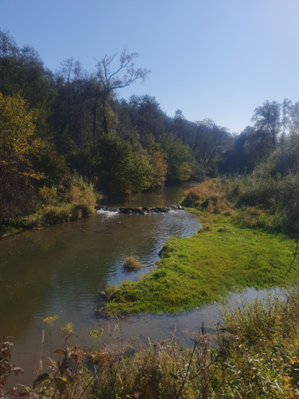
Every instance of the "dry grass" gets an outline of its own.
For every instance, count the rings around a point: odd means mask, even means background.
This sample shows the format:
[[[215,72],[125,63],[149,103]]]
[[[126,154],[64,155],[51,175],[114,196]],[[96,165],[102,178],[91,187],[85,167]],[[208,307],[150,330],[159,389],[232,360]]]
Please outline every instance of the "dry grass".
[[[45,187],[40,190],[40,198],[44,204],[41,208],[42,214],[39,221],[41,225],[43,222],[53,224],[63,222],[67,222],[71,220],[79,220],[88,216],[94,213],[97,198],[92,184],[89,183],[79,176],[74,176],[70,185],[67,187],[62,186],[49,188]]]
[[[209,213],[214,213],[219,214],[230,211],[230,206],[227,200],[226,192],[220,178],[213,178],[215,179],[210,179],[204,182],[198,186],[190,188],[186,193],[186,197],[183,203],[184,206],[191,207],[201,208]]]
[[[140,269],[143,268],[143,267],[138,260],[137,256],[128,256],[123,263],[123,266],[125,270],[129,272],[131,271],[135,271]]]

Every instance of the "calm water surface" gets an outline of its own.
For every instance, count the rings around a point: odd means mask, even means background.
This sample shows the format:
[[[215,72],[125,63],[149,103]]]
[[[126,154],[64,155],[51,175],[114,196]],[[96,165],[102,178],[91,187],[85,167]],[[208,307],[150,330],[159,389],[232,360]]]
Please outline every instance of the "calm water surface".
[[[88,332],[93,329],[104,328],[104,333],[101,342],[113,350],[122,345],[121,340],[125,342],[133,340],[136,345],[147,343],[149,338],[153,341],[168,339],[174,329],[182,344],[190,344],[189,330],[196,331],[204,321],[206,328],[213,328],[218,321],[221,308],[219,304],[209,305],[191,312],[178,315],[144,315],[118,319],[100,317],[94,310],[101,291],[109,284],[117,284],[127,279],[137,280],[143,273],[147,273],[158,258],[158,253],[169,236],[190,236],[196,232],[200,226],[197,216],[183,211],[172,211],[166,214],[136,215],[121,215],[115,212],[100,212],[85,220],[66,224],[62,224],[40,230],[34,230],[0,240],[0,336],[13,335],[16,349],[13,354],[13,363],[24,368],[25,374],[17,378],[16,382],[30,384],[34,380],[40,359],[49,357],[49,327],[42,321],[45,317],[57,314],[58,318],[53,328],[53,349],[58,348],[63,344],[59,328],[70,322],[74,323],[75,334],[72,342],[83,347],[95,348],[95,341]],[[170,187],[133,197],[126,203],[114,203],[110,207],[125,206],[163,206],[178,203],[181,199],[186,186]],[[123,273],[122,262],[127,255],[136,255],[145,267],[142,271],[129,274]],[[252,297],[256,290],[248,290],[245,296]],[[45,334],[45,341],[42,345],[43,329]],[[44,360],[44,372],[48,363]]]

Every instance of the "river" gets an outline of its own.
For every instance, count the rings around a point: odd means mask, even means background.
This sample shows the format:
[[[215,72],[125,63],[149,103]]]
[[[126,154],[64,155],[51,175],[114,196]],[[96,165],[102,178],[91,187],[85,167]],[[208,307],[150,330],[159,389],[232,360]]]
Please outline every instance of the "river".
[[[191,236],[201,227],[196,215],[179,210],[163,214],[137,215],[122,215],[115,212],[99,212],[89,218],[75,222],[61,224],[39,230],[32,230],[0,240],[0,337],[11,335],[16,348],[12,359],[14,364],[24,369],[26,373],[17,377],[16,383],[31,384],[42,361],[43,365],[43,372],[47,370],[50,344],[50,327],[42,320],[48,316],[59,316],[53,327],[53,350],[62,347],[61,328],[68,323],[73,322],[75,332],[71,342],[81,347],[96,348],[95,339],[88,333],[92,330],[103,328],[105,333],[101,339],[101,344],[114,351],[131,341],[138,346],[153,341],[168,339],[174,331],[182,345],[190,345],[189,331],[195,331],[204,323],[207,329],[213,329],[220,316],[221,304],[209,305],[191,312],[177,315],[153,315],[149,314],[117,319],[99,316],[95,310],[100,292],[108,285],[118,284],[127,279],[137,280],[144,273],[148,273],[158,257],[158,253],[169,236]],[[166,188],[134,196],[129,201],[120,203],[115,202],[109,205],[115,208],[119,206],[165,206],[178,203],[182,198],[186,185]],[[128,274],[123,271],[122,263],[127,255],[136,255],[144,266],[144,270]],[[244,295],[251,298],[256,290],[248,290]],[[233,295],[233,300],[238,298]]]

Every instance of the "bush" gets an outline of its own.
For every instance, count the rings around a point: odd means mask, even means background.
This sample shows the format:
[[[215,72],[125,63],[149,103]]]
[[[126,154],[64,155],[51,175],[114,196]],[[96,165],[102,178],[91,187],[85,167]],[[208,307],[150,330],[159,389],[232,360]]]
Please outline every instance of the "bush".
[[[202,209],[200,210],[205,210],[210,213],[221,213],[228,210],[228,204],[223,184],[219,178],[216,178],[207,180],[196,187],[192,187],[186,191],[186,197],[182,204],[187,207],[194,207]]]

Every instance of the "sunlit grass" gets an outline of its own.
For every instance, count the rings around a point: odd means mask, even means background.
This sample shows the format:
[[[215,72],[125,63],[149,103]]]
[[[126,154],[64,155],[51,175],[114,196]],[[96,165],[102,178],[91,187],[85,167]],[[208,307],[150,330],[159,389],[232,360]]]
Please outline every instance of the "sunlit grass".
[[[217,215],[213,214],[203,230],[189,238],[172,237],[167,242],[165,246],[166,251],[162,260],[158,262],[157,270],[145,276],[138,282],[124,282],[118,287],[110,287],[105,291],[109,302],[106,309],[109,314],[125,313],[164,312],[178,312],[220,300],[230,291],[241,290],[246,287],[265,288],[276,286],[284,286],[298,280],[298,260],[293,258],[296,245],[294,240],[284,235],[270,234],[259,229],[243,228],[233,224],[230,216]]]

